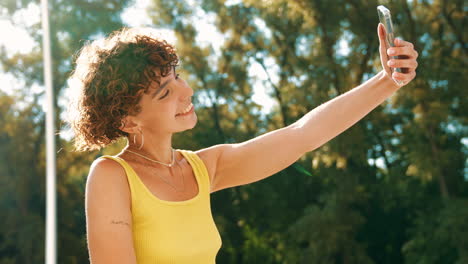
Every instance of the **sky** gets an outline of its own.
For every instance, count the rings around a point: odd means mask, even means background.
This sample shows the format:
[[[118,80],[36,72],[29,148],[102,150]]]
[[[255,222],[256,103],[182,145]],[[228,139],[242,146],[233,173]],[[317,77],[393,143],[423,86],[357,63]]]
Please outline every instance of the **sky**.
[[[10,20],[0,17],[0,35],[9,37],[0,37],[0,45],[4,46],[9,53],[29,53],[34,45],[34,42],[27,32],[20,27],[15,27],[12,22],[13,22],[22,26],[30,26],[40,21],[40,10],[38,6],[30,4],[28,8],[18,13]],[[12,95],[14,87],[21,87],[21,80],[18,80],[11,75],[3,73],[3,70],[0,64],[0,89]]]

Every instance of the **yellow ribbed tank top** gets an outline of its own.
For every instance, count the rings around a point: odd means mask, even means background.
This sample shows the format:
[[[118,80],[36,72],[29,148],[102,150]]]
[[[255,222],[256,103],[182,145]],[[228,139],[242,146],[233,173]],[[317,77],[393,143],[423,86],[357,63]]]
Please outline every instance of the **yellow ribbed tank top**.
[[[191,199],[183,201],[170,201],[162,200],[153,195],[143,183],[129,164],[119,157],[113,156],[102,156],[116,161],[122,165],[126,172],[131,192],[133,242],[138,264],[211,264],[215,263],[216,256],[223,243],[211,213],[210,194],[210,179],[206,168],[202,160],[193,151],[177,150],[184,156],[191,166],[197,181],[199,191],[197,195]]]

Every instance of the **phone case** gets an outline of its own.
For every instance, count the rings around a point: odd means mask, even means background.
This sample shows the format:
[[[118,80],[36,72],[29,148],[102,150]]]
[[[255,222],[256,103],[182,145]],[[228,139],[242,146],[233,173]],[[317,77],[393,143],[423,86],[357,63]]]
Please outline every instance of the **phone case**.
[[[385,7],[386,6],[380,5],[377,8],[379,18],[380,22],[384,25],[386,32],[386,39],[387,47],[393,47],[395,46],[394,41],[395,37],[394,36],[394,31],[390,10]],[[401,68],[389,68],[393,71],[402,72]],[[398,59],[398,56],[392,56],[392,58]]]

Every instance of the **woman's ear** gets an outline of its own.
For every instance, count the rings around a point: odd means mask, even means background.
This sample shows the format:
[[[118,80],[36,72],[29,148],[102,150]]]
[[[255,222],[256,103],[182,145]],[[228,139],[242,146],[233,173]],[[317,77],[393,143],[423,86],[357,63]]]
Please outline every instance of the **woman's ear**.
[[[138,132],[138,125],[133,119],[131,116],[127,116],[121,120],[121,125],[119,128],[120,130],[129,134],[133,134]]]

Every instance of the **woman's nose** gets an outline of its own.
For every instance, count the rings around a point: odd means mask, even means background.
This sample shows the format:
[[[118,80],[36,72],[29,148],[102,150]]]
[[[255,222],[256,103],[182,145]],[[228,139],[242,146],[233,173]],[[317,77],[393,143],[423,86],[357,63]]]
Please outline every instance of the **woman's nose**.
[[[186,101],[188,97],[189,98],[192,97],[194,92],[192,88],[184,81],[186,80],[182,80],[181,90],[181,94],[180,98],[182,101]]]

